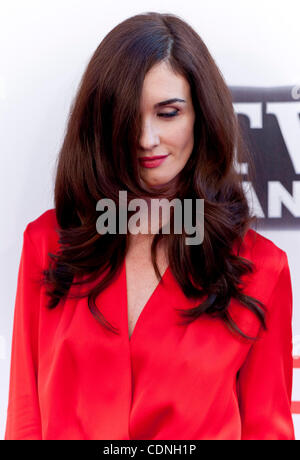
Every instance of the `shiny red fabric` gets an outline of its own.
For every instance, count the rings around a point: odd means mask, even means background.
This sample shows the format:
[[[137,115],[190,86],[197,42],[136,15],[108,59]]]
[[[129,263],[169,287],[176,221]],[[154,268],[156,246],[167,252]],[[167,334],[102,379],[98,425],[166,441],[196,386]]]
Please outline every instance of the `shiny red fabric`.
[[[23,235],[23,245],[18,277],[13,332],[9,397],[5,439],[20,439],[193,440],[232,440],[247,439],[274,440],[295,440],[291,409],[292,373],[292,293],[287,254],[268,239],[251,229],[246,234],[240,255],[254,262],[257,267],[253,275],[244,276],[245,292],[264,302],[268,310],[266,318],[268,331],[263,330],[256,316],[248,309],[232,300],[229,307],[230,314],[244,333],[253,336],[258,334],[259,339],[255,342],[244,340],[229,330],[223,320],[204,315],[188,325],[179,325],[180,317],[174,308],[192,308],[198,301],[185,298],[169,267],[142,311],[129,341],[128,330],[125,263],[114,281],[96,300],[97,306],[108,321],[119,329],[120,335],[115,335],[99,324],[88,309],[87,298],[62,300],[55,309],[47,310],[45,290],[37,281],[40,271],[48,266],[47,252],[55,253],[58,248],[57,224],[54,209],[50,209],[28,224]]]

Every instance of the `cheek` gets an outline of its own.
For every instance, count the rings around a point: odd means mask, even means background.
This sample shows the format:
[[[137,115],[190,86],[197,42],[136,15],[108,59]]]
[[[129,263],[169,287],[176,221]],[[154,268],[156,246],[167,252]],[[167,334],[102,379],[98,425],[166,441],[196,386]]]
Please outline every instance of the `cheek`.
[[[193,125],[190,121],[186,121],[186,122],[179,125],[175,126],[169,128],[168,133],[166,140],[169,145],[174,148],[174,153],[180,154],[181,152],[185,152],[186,149],[190,149],[193,145],[194,140]]]
[[[194,141],[193,132],[189,132],[185,131],[183,132],[177,133],[173,140],[174,140],[173,147],[174,145],[175,152],[177,155],[181,155],[186,156],[190,154],[193,147]]]

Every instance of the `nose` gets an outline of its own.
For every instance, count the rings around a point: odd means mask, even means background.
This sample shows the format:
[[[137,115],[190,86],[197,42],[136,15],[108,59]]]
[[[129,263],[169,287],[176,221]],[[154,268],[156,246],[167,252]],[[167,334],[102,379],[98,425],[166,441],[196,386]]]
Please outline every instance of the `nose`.
[[[144,150],[151,150],[160,143],[159,132],[151,121],[148,121],[143,124],[140,139],[140,147]]]

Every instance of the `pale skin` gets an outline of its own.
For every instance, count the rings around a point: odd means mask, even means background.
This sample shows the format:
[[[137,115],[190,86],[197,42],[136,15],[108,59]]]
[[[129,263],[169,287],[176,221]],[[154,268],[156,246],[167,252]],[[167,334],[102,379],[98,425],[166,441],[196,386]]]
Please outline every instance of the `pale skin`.
[[[142,92],[140,105],[141,107],[142,127],[138,157],[145,156],[169,154],[165,161],[156,168],[145,168],[141,166],[141,178],[150,187],[157,187],[168,182],[176,176],[183,168],[191,155],[194,144],[194,128],[195,114],[192,102],[189,83],[182,75],[176,74],[166,63],[162,62],[152,67],[145,77]],[[142,310],[159,283],[152,264],[150,248],[154,235],[150,233],[133,235],[129,233],[129,247],[126,256],[126,271],[129,338],[131,336],[138,318]],[[168,266],[166,251],[163,247],[157,246],[157,263],[162,277]],[[185,102],[174,102],[155,108],[156,103],[176,98]],[[162,115],[176,113],[176,116],[166,117]]]

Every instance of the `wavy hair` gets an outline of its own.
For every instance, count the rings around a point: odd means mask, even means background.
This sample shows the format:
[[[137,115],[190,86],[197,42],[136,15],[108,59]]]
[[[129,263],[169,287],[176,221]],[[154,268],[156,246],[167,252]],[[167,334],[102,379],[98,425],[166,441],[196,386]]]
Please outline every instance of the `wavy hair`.
[[[147,12],[126,19],[111,30],[100,43],[89,61],[72,104],[63,142],[57,159],[54,196],[56,216],[59,227],[59,249],[56,255],[49,253],[50,261],[48,269],[44,271],[44,282],[48,285],[49,308],[54,308],[68,293],[72,284],[82,284],[98,280],[88,292],[76,296],[88,296],[88,307],[98,321],[115,334],[119,331],[105,319],[95,301],[100,292],[106,288],[119,271],[127,253],[128,239],[126,234],[99,234],[96,229],[96,203],[103,198],[109,198],[118,204],[119,190],[126,190],[128,199],[142,197],[174,199],[200,198],[205,200],[204,224],[205,228],[203,243],[199,245],[185,245],[185,234],[155,234],[151,246],[151,258],[157,277],[162,280],[156,261],[156,248],[161,239],[165,239],[170,269],[185,295],[195,299],[208,297],[190,310],[180,310],[187,324],[205,313],[222,318],[231,330],[248,339],[256,339],[246,335],[231,318],[228,308],[232,297],[255,314],[266,330],[264,306],[260,301],[243,293],[241,276],[253,270],[253,262],[232,253],[233,244],[237,242],[239,248],[248,229],[256,218],[251,215],[242,184],[242,177],[236,170],[235,156],[248,162],[253,178],[255,173],[253,161],[242,136],[234,110],[231,93],[205,44],[192,27],[176,15]],[[152,67],[162,61],[167,62],[173,71],[185,77],[190,86],[195,115],[193,150],[184,168],[171,182],[155,191],[142,183],[136,154],[141,131],[140,100],[145,75]],[[105,273],[104,277],[99,281],[99,276]]]

